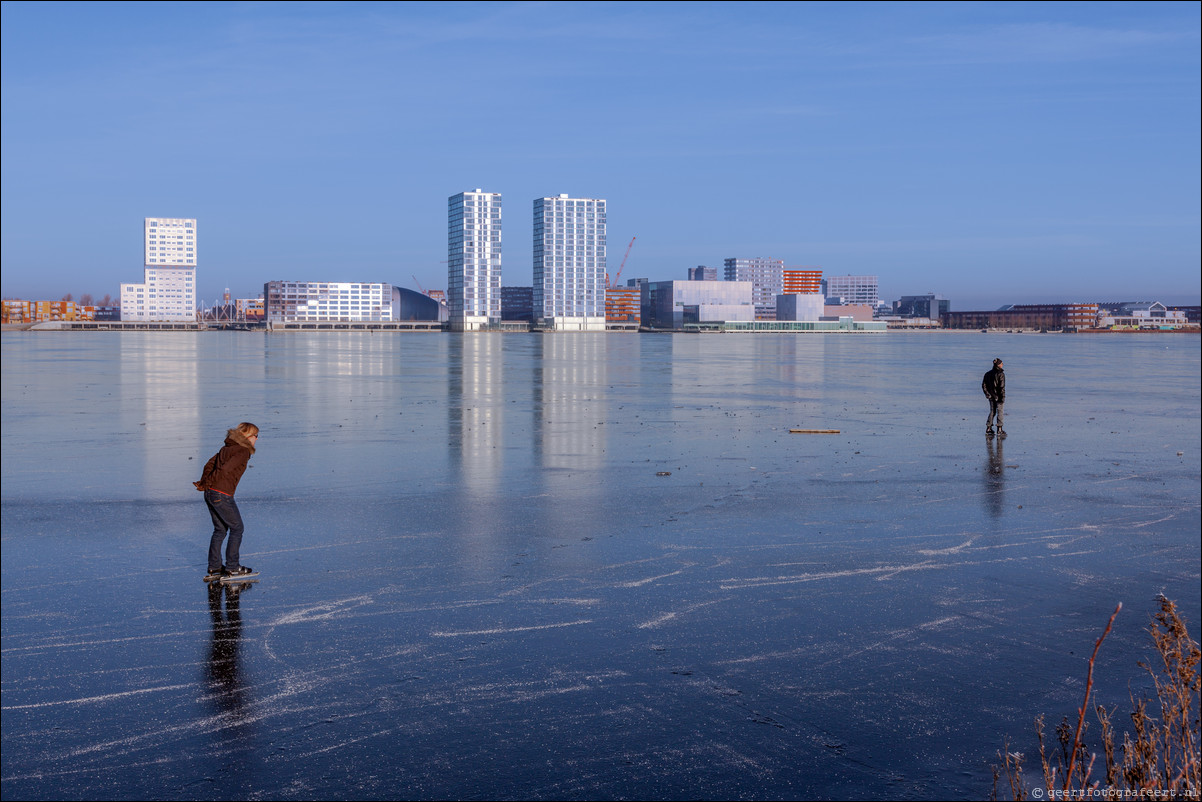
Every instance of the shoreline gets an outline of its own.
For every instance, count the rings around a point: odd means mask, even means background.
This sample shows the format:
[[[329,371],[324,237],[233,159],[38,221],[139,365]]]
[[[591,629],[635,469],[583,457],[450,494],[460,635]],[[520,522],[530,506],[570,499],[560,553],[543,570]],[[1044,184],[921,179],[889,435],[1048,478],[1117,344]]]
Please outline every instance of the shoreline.
[[[455,333],[433,322],[331,322],[320,327],[292,327],[271,329],[258,324],[243,324],[231,326],[211,326],[206,324],[177,322],[39,321],[41,322],[0,324],[0,333],[25,332],[43,333],[117,331],[220,332],[232,331],[273,334],[320,333]],[[1202,327],[1194,326],[1169,329],[1079,329],[1075,331],[1031,329],[960,329],[900,327],[862,333],[935,335],[961,333],[1002,334],[1070,334],[1101,335],[1202,334]],[[581,333],[577,332],[550,332],[509,328],[505,329],[463,332],[473,334],[508,334]],[[699,333],[691,331],[615,330],[600,332],[584,332],[596,334],[628,334]],[[702,332],[707,333],[735,333],[804,335],[847,332],[803,331],[750,331],[746,332]]]

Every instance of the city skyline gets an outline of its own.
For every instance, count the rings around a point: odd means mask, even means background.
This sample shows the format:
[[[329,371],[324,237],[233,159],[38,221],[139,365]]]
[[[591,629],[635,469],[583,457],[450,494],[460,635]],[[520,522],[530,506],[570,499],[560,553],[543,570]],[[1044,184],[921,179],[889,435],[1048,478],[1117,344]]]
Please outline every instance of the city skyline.
[[[116,294],[142,267],[136,225],[149,214],[201,219],[206,229],[206,259],[197,272],[198,301],[255,294],[269,280],[387,281],[441,288],[446,281],[446,197],[481,185],[523,204],[541,197],[606,198],[614,243],[638,237],[623,275],[658,280],[682,279],[691,266],[758,254],[823,269],[824,276],[878,275],[882,300],[934,291],[962,310],[1018,303],[1138,296],[1173,303],[1198,303],[1200,218],[1198,4],[565,4],[175,5],[3,4],[3,295],[28,298]],[[504,286],[533,285],[531,234],[521,213],[505,247]],[[461,87],[484,69],[492,89],[476,98],[484,127],[460,125]]]

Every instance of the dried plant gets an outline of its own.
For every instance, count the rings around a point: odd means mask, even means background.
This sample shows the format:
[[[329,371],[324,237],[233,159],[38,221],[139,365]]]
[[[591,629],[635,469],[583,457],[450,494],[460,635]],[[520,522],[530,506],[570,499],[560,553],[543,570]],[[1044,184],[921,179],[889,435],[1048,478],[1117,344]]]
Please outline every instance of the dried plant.
[[[1043,716],[1034,719],[1042,771],[1042,784],[1032,792],[1024,781],[1022,753],[1011,752],[1008,741],[1000,754],[1001,766],[995,765],[992,799],[1083,798],[1098,796],[1100,791],[1114,791],[1141,798],[1198,799],[1202,788],[1199,727],[1200,687],[1199,663],[1202,658],[1198,644],[1190,638],[1185,624],[1172,601],[1162,596],[1149,629],[1158,660],[1137,663],[1151,675],[1159,716],[1149,712],[1150,698],[1132,698],[1131,732],[1123,732],[1121,748],[1116,751],[1116,734],[1113,719],[1114,710],[1097,704],[1093,709],[1100,725],[1105,779],[1092,779],[1097,753],[1090,753],[1084,743],[1096,656],[1122,605],[1113,612],[1090,657],[1085,694],[1074,728],[1067,715],[1056,728],[1058,751],[1049,757],[1045,742]]]

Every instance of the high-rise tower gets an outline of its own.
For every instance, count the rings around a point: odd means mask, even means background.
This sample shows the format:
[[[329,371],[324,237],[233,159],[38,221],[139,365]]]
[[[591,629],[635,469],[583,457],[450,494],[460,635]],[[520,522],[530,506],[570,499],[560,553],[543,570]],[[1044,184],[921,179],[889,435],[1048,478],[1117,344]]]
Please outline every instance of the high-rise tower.
[[[501,320],[502,236],[501,194],[476,189],[451,196],[448,200],[448,311],[451,328],[458,331],[482,329]]]
[[[121,284],[121,313],[123,321],[192,321],[196,317],[197,220],[192,218],[144,218],[144,284]]]
[[[555,331],[605,331],[606,211],[606,200],[591,198],[573,198],[561,193],[558,197],[547,197],[534,200],[533,314],[536,326]]]

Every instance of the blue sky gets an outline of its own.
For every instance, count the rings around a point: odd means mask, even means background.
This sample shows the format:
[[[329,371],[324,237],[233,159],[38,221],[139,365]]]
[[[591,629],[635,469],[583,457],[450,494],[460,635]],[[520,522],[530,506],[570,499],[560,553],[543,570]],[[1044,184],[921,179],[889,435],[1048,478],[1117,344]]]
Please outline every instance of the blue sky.
[[[57,298],[66,293],[118,294],[120,281],[142,281],[142,221],[145,216],[198,217],[200,295],[210,304],[228,286],[237,297],[256,296],[268,280],[357,280],[445,288],[447,197],[477,187],[504,194],[504,284],[530,284],[532,199],[561,193],[608,199],[610,271],[637,235],[623,277],[684,278],[688,267],[759,255],[842,274],[878,274],[883,299],[933,291],[952,299],[952,309],[992,308],[1004,303],[1138,298],[1197,304],[1200,292],[1200,3],[1192,3],[258,3],[4,3],[2,24],[2,290],[4,297]]]

